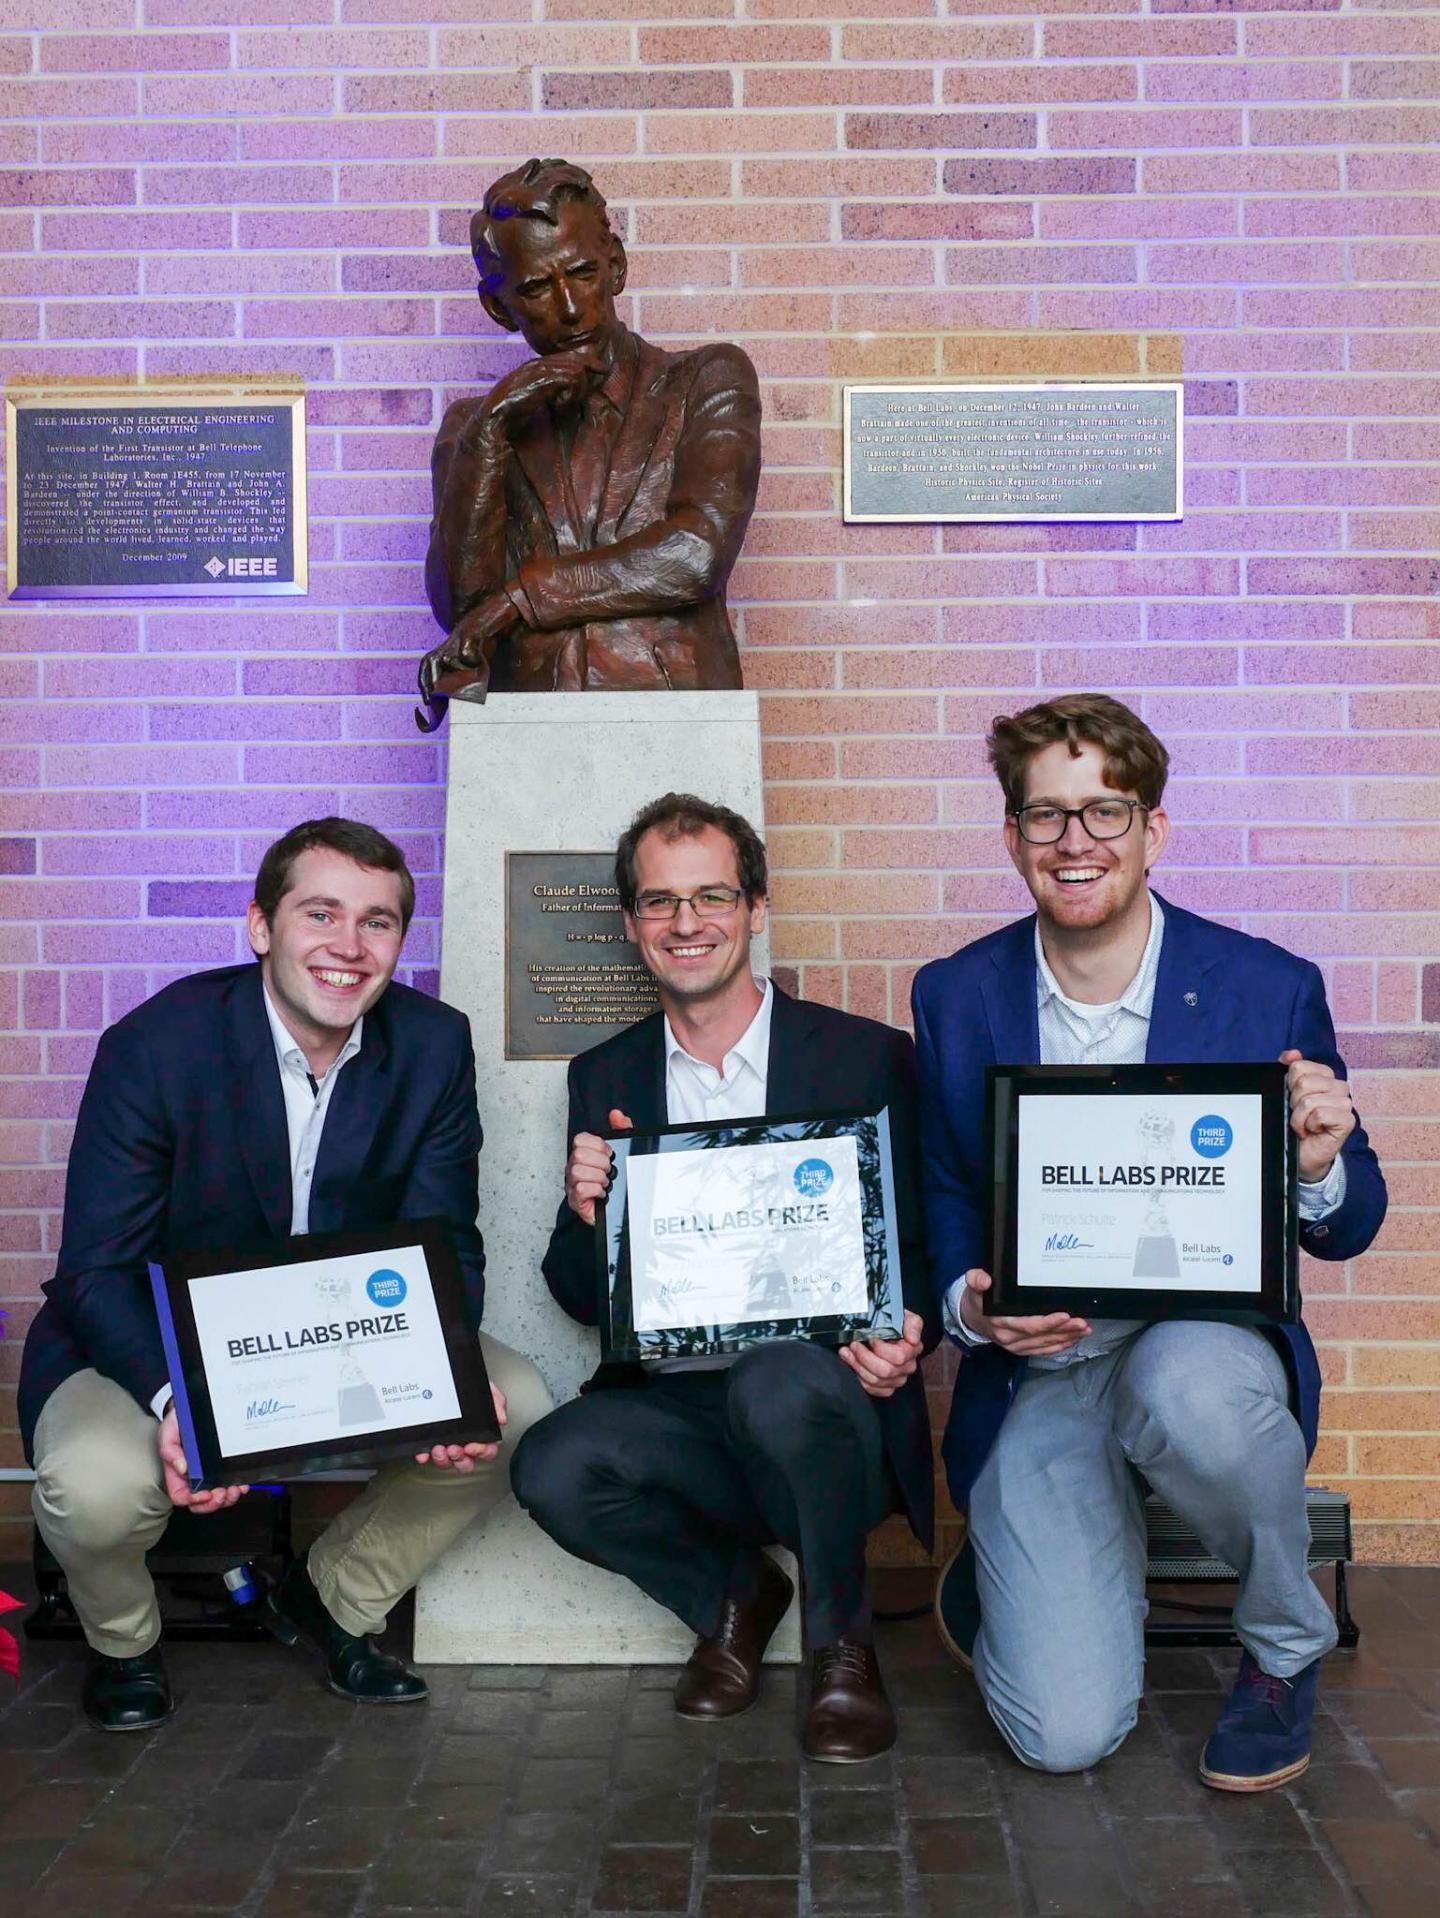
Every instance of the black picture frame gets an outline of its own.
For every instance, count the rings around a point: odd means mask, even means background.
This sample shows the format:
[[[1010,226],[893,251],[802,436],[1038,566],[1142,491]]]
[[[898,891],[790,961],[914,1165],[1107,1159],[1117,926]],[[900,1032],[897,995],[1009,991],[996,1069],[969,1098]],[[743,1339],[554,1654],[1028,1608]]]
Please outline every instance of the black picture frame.
[[[986,1316],[1027,1316],[1067,1310],[1078,1316],[1132,1319],[1205,1318],[1247,1323],[1295,1323],[1299,1320],[1297,1166],[1290,1128],[1286,1067],[1275,1062],[1108,1065],[995,1065],[987,1068],[989,1164],[993,1175],[990,1260],[991,1286],[982,1306]],[[1073,1098],[1078,1092],[1090,1096],[1202,1096],[1216,1100],[1249,1093],[1261,1097],[1261,1230],[1259,1290],[1240,1293],[1158,1283],[1144,1288],[1090,1286],[1028,1281],[1017,1271],[1018,1211],[1028,1198],[1019,1188],[1018,1167],[1022,1113],[1028,1099]]]
[[[192,1491],[402,1458],[437,1443],[497,1442],[501,1436],[484,1362],[447,1221],[427,1218],[369,1231],[314,1234],[184,1251],[151,1263],[149,1269]],[[260,1448],[247,1453],[226,1453],[221,1450],[190,1288],[195,1280],[354,1255],[367,1256],[415,1248],[423,1250],[461,1415],[355,1436],[353,1441]]]
[[[671,1125],[605,1135],[615,1155],[615,1174],[609,1197],[597,1204],[595,1233],[602,1356],[608,1361],[646,1361],[731,1355],[776,1339],[801,1338],[837,1347],[857,1339],[892,1339],[903,1335],[903,1306],[888,1107],[874,1113],[817,1113]],[[634,1325],[630,1244],[628,1167],[633,1156],[660,1152],[758,1145],[788,1141],[818,1142],[848,1136],[855,1137],[861,1184],[868,1300],[867,1312],[786,1317],[750,1322],[637,1331]]]

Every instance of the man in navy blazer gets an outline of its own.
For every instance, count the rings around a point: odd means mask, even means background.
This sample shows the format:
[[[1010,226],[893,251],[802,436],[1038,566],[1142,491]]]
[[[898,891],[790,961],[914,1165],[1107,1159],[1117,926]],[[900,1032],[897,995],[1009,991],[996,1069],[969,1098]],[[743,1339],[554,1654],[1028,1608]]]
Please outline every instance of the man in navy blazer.
[[[370,826],[332,818],[297,826],[264,855],[247,921],[258,961],[180,980],[131,1012],[102,1036],[81,1106],[69,1163],[60,1259],[25,1345],[18,1397],[23,1437],[36,1468],[35,1521],[61,1566],[94,1657],[84,1692],[86,1714],[101,1730],[145,1730],[173,1709],[159,1648],[160,1620],[144,1559],[177,1504],[204,1513],[234,1502],[239,1489],[190,1493],[146,1265],[187,1250],[438,1217],[450,1223],[475,1324],[483,1307],[484,1253],[476,1225],[479,1127],[469,1026],[461,1013],[392,980],[416,894],[401,851]],[[423,1699],[424,1680],[369,1644],[393,1603],[507,1484],[496,1445],[446,1445],[378,1470],[363,1493],[295,1565],[270,1604],[269,1623],[287,1643],[303,1635],[323,1652],[330,1689],[365,1703]],[[481,1335],[498,1409],[512,1436],[549,1407],[545,1388],[528,1362]]]
[[[948,1329],[964,1350],[943,1449],[952,1497],[969,1511],[969,1541],[942,1574],[937,1611],[945,1641],[976,1673],[992,1715],[1019,1757],[1046,1770],[1080,1769],[1114,1750],[1134,1722],[1142,1686],[1145,1546],[1141,1477],[1242,1575],[1234,1622],[1244,1648],[1237,1685],[1201,1760],[1201,1778],[1221,1790],[1267,1790],[1305,1769],[1320,1657],[1336,1642],[1333,1621],[1306,1573],[1305,1462],[1315,1443],[1321,1378],[1304,1324],[1257,1330],[1235,1324],[984,1317],[991,1176],[986,1161],[985,1067],[992,1063],[1100,1064],[1285,1061],[1300,1171],[1300,1244],[1312,1257],[1343,1261],[1368,1247],[1386,1212],[1384,1179],[1351,1104],[1318,969],[1281,948],[1182,911],[1147,888],[1169,828],[1162,801],[1169,755],[1138,717],[1104,695],[1073,695],[994,722],[989,753],[1005,794],[1007,850],[1036,902],[1037,913],[921,970],[914,984],[928,1242]]]
[[[601,1134],[622,1128],[761,1116],[889,1110],[905,1336],[891,1343],[859,1342],[836,1351],[798,1339],[761,1344],[720,1365],[705,1359],[601,1366],[581,1395],[533,1428],[515,1456],[515,1497],[568,1552],[626,1575],[695,1630],[700,1640],[675,1689],[676,1710],[690,1719],[730,1717],[755,1703],[765,1645],[790,1604],[791,1583],[760,1547],[779,1540],[801,1559],[813,1681],[804,1744],[809,1756],[840,1762],[871,1758],[894,1742],[895,1725],[875,1660],[865,1581],[865,1534],[898,1508],[927,1546],[933,1531],[931,1452],[919,1358],[926,1344],[927,1285],[918,1189],[913,1045],[903,1032],[823,1006],[797,1002],[751,972],[750,939],[765,924],[765,849],[749,824],[729,809],[672,793],[640,812],[621,841],[615,867],[629,934],[658,983],[663,1010],[572,1060],[566,1193],[543,1265],[552,1294],[573,1319],[595,1325],[599,1307],[593,1207],[610,1181],[612,1155]]]

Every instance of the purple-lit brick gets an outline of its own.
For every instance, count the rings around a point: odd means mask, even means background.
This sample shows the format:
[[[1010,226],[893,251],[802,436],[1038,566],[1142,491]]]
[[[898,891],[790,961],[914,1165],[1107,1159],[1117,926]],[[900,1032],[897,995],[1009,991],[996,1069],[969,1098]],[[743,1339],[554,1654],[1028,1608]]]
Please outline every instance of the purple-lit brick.
[[[146,888],[146,914],[149,919],[242,919],[254,894],[252,882],[245,880],[188,880],[184,881],[153,881]]]

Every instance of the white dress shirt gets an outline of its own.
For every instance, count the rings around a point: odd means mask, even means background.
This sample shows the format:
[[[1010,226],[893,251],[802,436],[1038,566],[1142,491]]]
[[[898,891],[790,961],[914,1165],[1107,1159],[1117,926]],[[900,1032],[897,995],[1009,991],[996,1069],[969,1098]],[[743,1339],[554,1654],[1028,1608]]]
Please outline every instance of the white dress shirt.
[[[319,1082],[314,1080],[303,1051],[283,1023],[262,984],[262,998],[274,1043],[285,1107],[292,1186],[291,1235],[308,1233],[310,1193],[328,1107],[339,1072],[359,1051],[363,1034],[363,1015],[356,1020],[339,1055]],[[151,1410],[160,1419],[173,1394],[168,1381],[151,1400]]]
[[[328,1107],[340,1071],[359,1052],[363,1035],[363,1016],[357,1018],[337,1058],[318,1082],[314,1079],[303,1051],[285,1026],[265,988],[262,995],[275,1047],[285,1105],[292,1184],[291,1235],[308,1233],[310,1194]]]
[[[665,1017],[663,1030],[666,1064],[666,1093],[667,1119],[670,1124],[695,1123],[764,1116],[773,997],[768,980],[756,979],[763,1000],[745,1031],[724,1057],[719,1070],[687,1053]]]
[[[1150,893],[1151,924],[1138,968],[1120,1000],[1095,1006],[1066,997],[1046,960],[1037,919],[1035,934],[1038,1028],[1041,1064],[1123,1065],[1144,1063],[1164,931],[1164,914],[1158,899]],[[1092,1320],[1090,1334],[1062,1353],[1027,1361],[1042,1368],[1055,1368],[1108,1351],[1141,1328],[1142,1320]],[[1338,1156],[1324,1181],[1299,1185],[1299,1214],[1311,1222],[1336,1209],[1344,1199],[1346,1180],[1343,1161]],[[945,1328],[967,1345],[990,1343],[965,1324],[958,1314],[964,1287],[963,1276],[952,1283],[945,1298]]]
[[[663,1029],[665,1053],[667,1121],[674,1125],[760,1117],[764,1115],[768,1076],[768,1061],[774,994],[767,979],[755,980],[764,997],[749,1025],[724,1058],[719,1070],[685,1051],[666,1016]],[[720,1369],[733,1363],[734,1354],[652,1360],[650,1367],[656,1373]]]

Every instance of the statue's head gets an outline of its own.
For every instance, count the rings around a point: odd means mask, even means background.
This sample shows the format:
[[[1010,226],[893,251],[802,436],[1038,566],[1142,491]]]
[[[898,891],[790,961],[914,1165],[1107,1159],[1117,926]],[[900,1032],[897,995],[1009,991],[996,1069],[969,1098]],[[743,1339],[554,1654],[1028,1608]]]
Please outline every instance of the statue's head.
[[[616,324],[614,300],[625,284],[627,265],[623,244],[610,227],[605,202],[586,170],[560,159],[533,159],[492,183],[471,223],[471,247],[480,278],[480,299],[488,315],[506,331],[519,331],[539,356],[578,346],[600,345]]]

